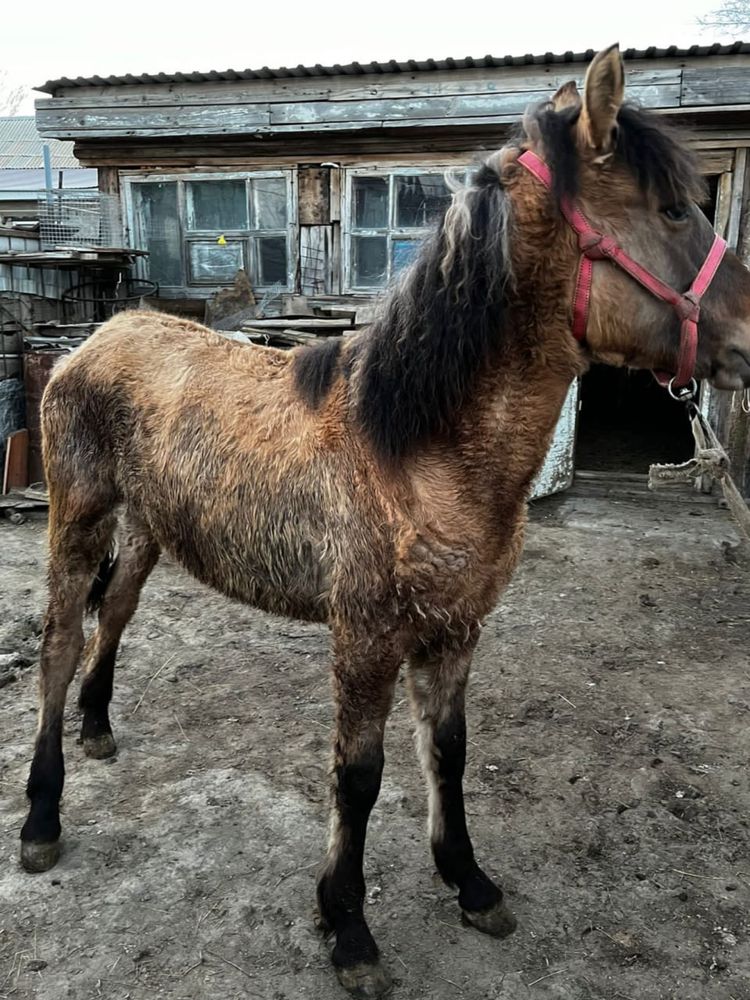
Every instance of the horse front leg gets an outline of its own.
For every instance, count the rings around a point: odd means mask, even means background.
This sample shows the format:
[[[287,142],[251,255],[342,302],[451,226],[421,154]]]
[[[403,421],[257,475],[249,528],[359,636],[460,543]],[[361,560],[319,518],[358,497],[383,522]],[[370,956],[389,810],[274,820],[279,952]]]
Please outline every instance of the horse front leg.
[[[445,883],[458,890],[458,902],[466,919],[479,930],[497,937],[506,937],[516,928],[516,920],[504,904],[502,890],[492,882],[477,864],[466,824],[463,793],[463,781],[466,753],[465,691],[476,637],[459,648],[446,641],[410,657],[407,678],[409,692],[417,727],[418,746],[422,765],[428,785],[430,839],[436,866]]]
[[[363,912],[365,893],[363,862],[368,819],[379,793],[384,762],[383,736],[400,662],[395,653],[376,650],[342,652],[339,645],[333,669],[333,683],[336,719],[332,773],[331,817],[327,858],[317,889],[318,907],[322,928],[335,934],[332,960],[341,984],[356,997],[378,998],[390,989],[391,979],[380,961],[378,948],[367,925]]]

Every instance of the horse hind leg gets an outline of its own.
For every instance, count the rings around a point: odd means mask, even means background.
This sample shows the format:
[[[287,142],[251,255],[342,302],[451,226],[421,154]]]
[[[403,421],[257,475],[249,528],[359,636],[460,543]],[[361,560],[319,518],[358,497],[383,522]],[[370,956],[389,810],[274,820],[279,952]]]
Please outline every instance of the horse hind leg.
[[[118,533],[118,552],[115,558],[109,553],[102,564],[89,596],[88,609],[98,609],[98,624],[84,650],[84,675],[78,704],[83,713],[81,740],[86,755],[97,760],[112,756],[117,751],[109,717],[109,706],[112,696],[115,661],[122,632],[137,608],[141,590],[159,557],[159,547],[145,527],[130,516],[126,516]]]
[[[49,597],[44,626],[40,662],[40,698],[38,724],[33,760],[27,787],[30,810],[21,833],[21,863],[30,872],[45,871],[54,865],[59,856],[59,805],[64,782],[64,762],[62,748],[63,715],[68,687],[73,676],[83,647],[83,615],[87,596],[97,567],[110,544],[115,524],[112,499],[93,487],[80,486],[65,490],[50,483],[49,555]]]

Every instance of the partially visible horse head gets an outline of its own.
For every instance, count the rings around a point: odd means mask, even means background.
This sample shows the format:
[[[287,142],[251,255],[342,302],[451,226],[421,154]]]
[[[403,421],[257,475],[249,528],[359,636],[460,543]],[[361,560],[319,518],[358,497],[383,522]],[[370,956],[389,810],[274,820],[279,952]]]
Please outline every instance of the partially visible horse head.
[[[704,264],[714,241],[713,228],[699,206],[706,201],[707,189],[694,155],[681,137],[657,117],[624,102],[624,68],[618,46],[614,46],[596,55],[588,70],[582,95],[572,81],[561,87],[550,102],[527,112],[517,146],[497,153],[496,168],[513,186],[514,231],[519,238],[514,254],[514,266],[539,278],[542,257],[551,271],[550,294],[565,295],[567,307],[575,293],[575,277],[581,252],[574,230],[560,217],[561,204],[577,208],[593,228],[613,239],[627,255],[681,295],[688,290]],[[608,260],[594,265],[584,340],[594,361],[676,373],[681,345],[681,319],[677,312]],[[719,388],[737,389],[750,385],[750,273],[733,253],[727,250],[701,303],[695,377],[708,379]],[[518,149],[533,151],[550,169],[552,197],[534,177],[517,166]]]

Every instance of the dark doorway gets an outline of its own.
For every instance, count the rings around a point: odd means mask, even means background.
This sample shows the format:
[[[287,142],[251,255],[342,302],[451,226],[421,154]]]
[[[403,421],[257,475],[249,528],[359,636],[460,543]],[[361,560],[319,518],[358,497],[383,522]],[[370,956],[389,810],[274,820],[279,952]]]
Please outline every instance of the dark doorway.
[[[650,372],[633,372],[595,364],[582,380],[576,456],[576,469],[646,474],[652,463],[674,463],[686,461],[693,456],[694,444],[685,405],[671,398],[657,383]]]

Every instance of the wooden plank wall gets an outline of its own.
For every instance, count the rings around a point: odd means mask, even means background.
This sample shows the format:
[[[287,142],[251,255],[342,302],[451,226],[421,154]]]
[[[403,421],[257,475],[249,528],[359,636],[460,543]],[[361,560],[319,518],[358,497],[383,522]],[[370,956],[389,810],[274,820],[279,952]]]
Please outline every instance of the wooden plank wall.
[[[328,132],[386,128],[427,128],[434,125],[507,124],[517,119],[530,103],[547,99],[561,84],[573,77],[581,84],[586,67],[575,63],[568,68],[557,66],[506,67],[413,73],[272,80],[231,81],[214,83],[144,85],[127,87],[71,88],[56,97],[37,101],[37,125],[42,136],[71,139],[138,138],[292,134],[307,131]],[[685,60],[640,61],[629,65],[627,75],[628,98],[646,106],[672,113],[721,106],[750,106],[747,81],[750,70],[750,55]]]

